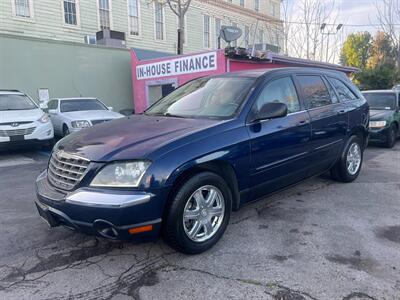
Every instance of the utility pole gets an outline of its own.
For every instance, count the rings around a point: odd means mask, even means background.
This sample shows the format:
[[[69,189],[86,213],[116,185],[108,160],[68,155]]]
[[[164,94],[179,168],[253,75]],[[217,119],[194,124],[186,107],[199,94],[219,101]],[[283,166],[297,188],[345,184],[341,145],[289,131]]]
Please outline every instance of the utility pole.
[[[322,23],[320,29],[322,36],[326,35],[327,44],[326,51],[326,56],[325,61],[328,62],[329,60],[329,47],[330,37],[331,35],[335,35],[343,28],[343,24],[341,24],[337,25],[334,31],[323,31],[326,29],[327,25],[326,23]],[[322,46],[320,47],[323,47],[323,43],[322,41]]]

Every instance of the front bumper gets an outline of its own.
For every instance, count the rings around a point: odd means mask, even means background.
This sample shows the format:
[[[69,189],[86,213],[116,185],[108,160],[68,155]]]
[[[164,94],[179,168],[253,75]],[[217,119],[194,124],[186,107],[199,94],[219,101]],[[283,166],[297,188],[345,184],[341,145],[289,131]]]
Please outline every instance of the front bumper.
[[[47,171],[44,171],[37,179],[36,183],[37,199],[36,204],[39,214],[46,222],[51,227],[62,225],[71,229],[112,239],[119,239],[126,240],[134,238],[153,237],[157,237],[161,226],[161,221],[163,201],[157,194],[147,193],[136,191],[122,191],[94,189],[83,187],[69,193],[55,189],[47,180]],[[137,232],[139,228],[146,228],[146,231],[141,231]]]
[[[369,142],[372,143],[383,143],[387,141],[387,136],[389,128],[387,127],[383,127],[385,128],[377,129],[369,129]]]
[[[25,125],[18,127],[14,128],[10,126],[1,126],[0,130],[4,130],[5,131],[18,129],[22,130],[31,127],[35,127],[34,131],[30,134],[24,135],[23,140],[13,141],[13,137],[8,137],[0,136],[0,145],[16,144],[43,143],[50,140],[54,139],[54,132],[53,127],[51,122],[45,123],[35,122],[32,124]]]

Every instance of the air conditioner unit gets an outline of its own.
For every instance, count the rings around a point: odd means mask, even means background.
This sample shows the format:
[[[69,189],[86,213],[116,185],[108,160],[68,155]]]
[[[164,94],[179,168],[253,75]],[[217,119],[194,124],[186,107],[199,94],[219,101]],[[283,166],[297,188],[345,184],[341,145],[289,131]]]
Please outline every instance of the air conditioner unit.
[[[103,30],[96,33],[97,45],[102,45],[112,47],[125,48],[126,46],[125,37],[125,33],[123,32],[116,31],[105,29],[103,29]]]
[[[269,44],[255,44],[255,50],[259,50],[270,51],[275,53],[279,53],[280,51],[280,47],[275,45]]]
[[[92,35],[88,35],[84,36],[84,41],[86,44],[95,45],[97,42],[96,36]]]

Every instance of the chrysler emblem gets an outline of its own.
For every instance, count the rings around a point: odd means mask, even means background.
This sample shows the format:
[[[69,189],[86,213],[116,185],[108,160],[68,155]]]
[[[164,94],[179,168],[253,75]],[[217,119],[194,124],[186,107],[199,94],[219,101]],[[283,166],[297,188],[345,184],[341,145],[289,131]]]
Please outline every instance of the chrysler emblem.
[[[19,123],[15,122],[10,124],[12,125],[10,126],[14,127],[18,127],[19,125]]]

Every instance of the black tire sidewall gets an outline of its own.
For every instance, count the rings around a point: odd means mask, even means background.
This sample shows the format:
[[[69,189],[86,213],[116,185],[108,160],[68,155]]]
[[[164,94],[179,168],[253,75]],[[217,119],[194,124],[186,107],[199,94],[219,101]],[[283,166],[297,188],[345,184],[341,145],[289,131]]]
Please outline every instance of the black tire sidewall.
[[[397,134],[395,125],[391,125],[388,131],[387,136],[387,141],[386,146],[389,148],[395,147],[394,146],[396,142]]]
[[[202,172],[188,179],[180,188],[175,195],[172,203],[167,214],[167,220],[165,226],[165,237],[171,246],[182,252],[189,254],[195,254],[203,252],[207,250],[217,243],[224,233],[229,221],[232,203],[232,195],[230,190],[223,178],[212,172]],[[183,211],[189,197],[199,188],[206,185],[211,185],[217,187],[221,192],[225,201],[225,212],[223,221],[218,231],[209,240],[202,242],[193,242],[185,233],[182,220],[183,220]]]

